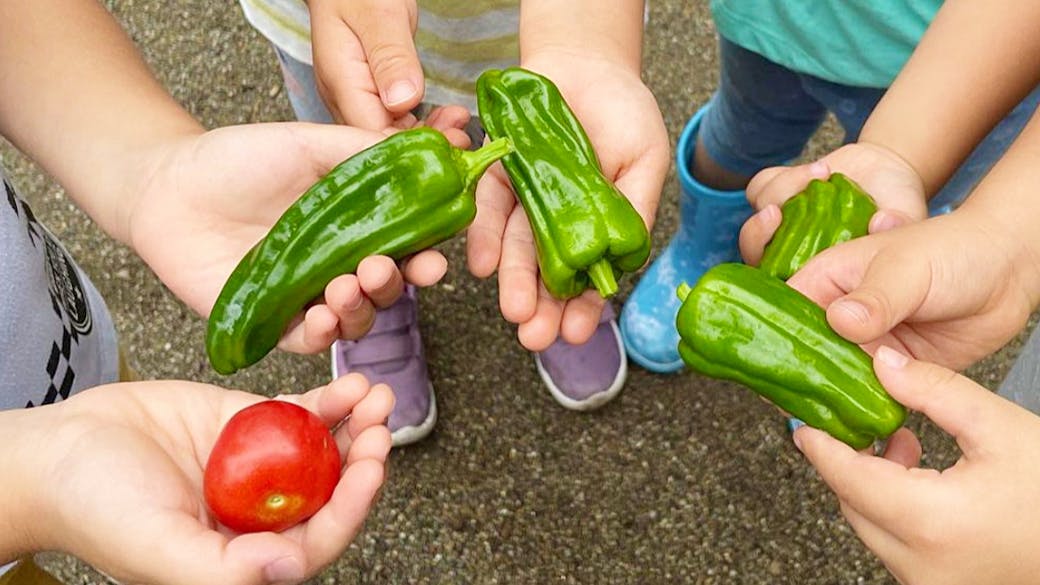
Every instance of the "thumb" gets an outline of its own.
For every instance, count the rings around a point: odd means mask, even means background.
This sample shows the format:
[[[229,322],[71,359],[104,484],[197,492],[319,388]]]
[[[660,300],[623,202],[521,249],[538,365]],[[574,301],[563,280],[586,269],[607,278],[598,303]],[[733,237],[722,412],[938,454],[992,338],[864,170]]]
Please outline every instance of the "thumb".
[[[228,585],[259,585],[267,583],[298,582],[306,578],[308,569],[306,554],[300,545],[284,535],[271,532],[260,532],[229,537],[200,525],[198,519],[184,516],[167,526],[166,537],[158,540],[150,551],[150,557],[130,580],[153,583],[220,583]],[[119,571],[113,571],[113,577],[124,579],[129,577]]]
[[[397,113],[407,112],[419,104],[424,93],[424,77],[414,42],[413,35],[417,20],[414,2],[375,2],[354,1],[345,3],[344,19],[358,38],[364,51],[381,100],[389,111]]]
[[[858,344],[868,344],[880,338],[914,313],[927,297],[931,281],[930,272],[926,264],[911,256],[900,254],[891,255],[879,254],[870,261],[860,281],[847,289],[849,293],[831,303],[827,308],[827,319],[832,328],[843,337]]]
[[[874,365],[879,380],[894,399],[911,409],[922,413],[955,439],[966,458],[978,457],[981,453],[1001,450],[994,447],[994,441],[1002,441],[1001,437],[1009,435],[1009,422],[1026,412],[969,379],[941,366],[913,359],[887,346],[880,346],[875,354]]]

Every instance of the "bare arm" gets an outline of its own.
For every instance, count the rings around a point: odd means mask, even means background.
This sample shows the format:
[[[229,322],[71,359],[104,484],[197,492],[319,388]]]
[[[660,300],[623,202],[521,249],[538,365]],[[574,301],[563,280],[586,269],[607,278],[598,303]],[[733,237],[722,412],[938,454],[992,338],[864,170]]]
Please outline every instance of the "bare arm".
[[[934,195],[979,142],[1040,80],[1040,37],[1036,23],[1040,21],[1040,4],[1032,0],[1004,0],[997,8],[993,3],[968,0],[951,0],[944,3],[908,62],[864,126],[859,141],[881,145],[895,152],[911,165],[921,177],[927,196]]]
[[[127,218],[132,204],[128,178],[144,172],[141,155],[171,137],[202,133],[201,127],[165,90],[150,72],[132,42],[112,17],[96,0],[1,0],[0,19],[6,29],[0,37],[0,132],[48,171],[109,234],[127,242]]]
[[[638,76],[641,66],[641,50],[643,27],[644,0],[572,0],[565,2],[554,0],[523,0],[521,4],[520,39],[522,62],[531,54],[548,49],[575,53],[579,55],[592,56],[621,65]]]

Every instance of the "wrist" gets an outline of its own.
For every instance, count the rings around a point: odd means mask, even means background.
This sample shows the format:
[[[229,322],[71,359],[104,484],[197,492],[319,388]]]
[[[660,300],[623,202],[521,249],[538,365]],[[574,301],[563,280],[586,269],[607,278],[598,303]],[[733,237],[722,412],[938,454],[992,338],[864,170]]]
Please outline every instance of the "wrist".
[[[0,444],[4,445],[0,453],[0,479],[6,501],[15,505],[5,505],[0,513],[0,566],[21,556],[44,550],[34,529],[42,525],[39,501],[39,485],[34,485],[40,455],[36,450],[34,436],[41,427],[36,419],[40,418],[35,409],[0,411]]]
[[[521,63],[543,54],[560,55],[585,61],[606,63],[639,76],[641,71],[643,22],[645,3],[641,0],[573,0],[563,3],[552,0],[528,0],[521,3],[520,40]]]
[[[189,127],[167,134],[161,141],[157,141],[133,152],[127,152],[122,164],[116,172],[120,178],[113,188],[122,204],[115,210],[110,222],[105,228],[109,235],[128,246],[140,255],[134,240],[135,222],[139,217],[140,201],[154,190],[154,186],[169,169],[175,167],[177,157],[191,149],[191,144],[204,134],[205,130],[201,126]]]
[[[1035,310],[1040,304],[1040,238],[1029,220],[1021,221],[1022,212],[1005,207],[995,209],[987,203],[987,197],[969,197],[952,215],[964,219],[968,225],[974,226],[984,234],[994,249],[993,258],[1006,259],[1009,266],[1009,273],[1012,280],[1005,286],[1018,288],[1028,303],[1030,310]]]

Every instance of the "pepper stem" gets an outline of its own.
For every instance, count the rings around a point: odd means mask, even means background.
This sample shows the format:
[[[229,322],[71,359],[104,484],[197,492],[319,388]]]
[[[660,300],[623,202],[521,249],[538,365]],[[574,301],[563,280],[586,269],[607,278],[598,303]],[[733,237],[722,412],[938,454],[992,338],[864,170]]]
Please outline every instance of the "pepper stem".
[[[603,298],[607,298],[615,294],[618,290],[618,286],[613,273],[613,267],[607,259],[602,258],[597,261],[588,267],[587,272],[589,277],[600,294]]]
[[[676,293],[678,297],[681,301],[685,301],[685,300],[691,291],[691,287],[685,282],[681,282],[678,287]]]
[[[456,150],[457,159],[459,163],[467,185],[473,185],[493,163],[515,150],[512,142],[507,136],[491,141],[475,151]]]

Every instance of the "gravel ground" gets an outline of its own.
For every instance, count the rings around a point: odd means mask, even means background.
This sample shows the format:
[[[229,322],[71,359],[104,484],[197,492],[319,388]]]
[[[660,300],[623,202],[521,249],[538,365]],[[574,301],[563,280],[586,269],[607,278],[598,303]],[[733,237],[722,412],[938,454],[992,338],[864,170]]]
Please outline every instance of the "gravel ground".
[[[364,531],[338,562],[311,583],[596,583],[891,584],[895,581],[859,541],[841,516],[834,498],[794,448],[776,411],[744,389],[689,374],[660,377],[634,367],[622,396],[591,415],[564,411],[544,390],[532,362],[498,312],[496,282],[476,280],[464,270],[462,240],[444,246],[452,266],[443,282],[422,294],[421,325],[442,413],[435,435],[419,445],[394,452],[388,484]],[[237,376],[221,380],[208,367],[203,348],[204,322],[177,301],[129,251],[102,235],[52,181],[6,145],[3,150],[9,174],[44,222],[63,239],[105,295],[138,370],[146,378],[179,378],[213,382],[263,393],[304,390],[328,381],[327,358],[275,355]],[[255,121],[288,120],[291,116],[271,47],[247,25],[236,2],[107,0],[172,93],[209,127]],[[716,81],[717,53],[706,1],[656,0],[651,3],[645,75],[662,108],[673,142],[686,119],[708,98]],[[927,465],[943,467],[957,459],[956,445],[926,422],[914,417],[910,423],[922,433]],[[969,371],[972,377],[993,389],[1005,373],[1021,340]],[[107,584],[106,578],[74,559],[55,555],[48,562],[68,583]],[[673,175],[667,183],[654,235],[657,245],[664,243],[677,221],[677,188]],[[810,154],[835,146],[839,133],[830,121],[811,143]]]

